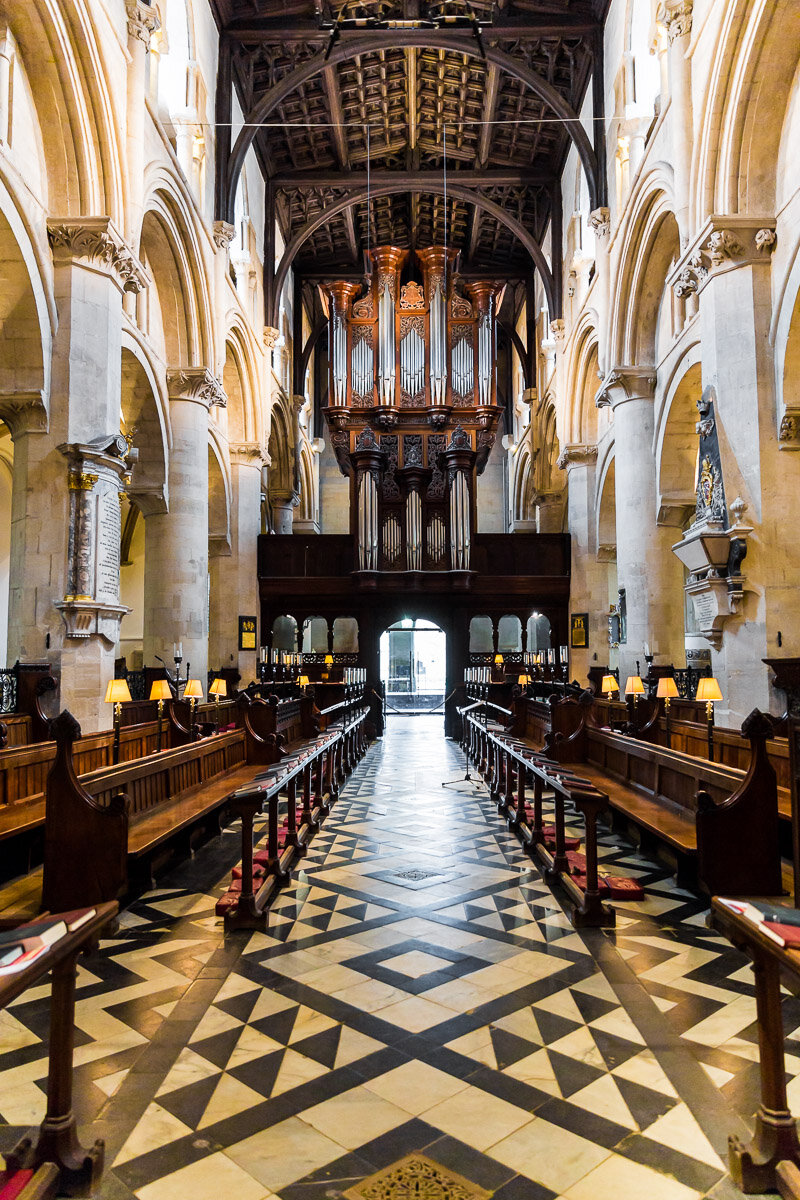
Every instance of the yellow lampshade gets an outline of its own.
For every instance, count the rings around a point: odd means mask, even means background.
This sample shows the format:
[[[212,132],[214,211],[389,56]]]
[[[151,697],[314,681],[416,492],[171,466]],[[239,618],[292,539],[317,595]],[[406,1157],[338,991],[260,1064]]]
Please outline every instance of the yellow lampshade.
[[[494,659],[495,665],[503,665],[504,659],[501,653],[496,654]]]
[[[601,687],[602,692],[606,693],[619,691],[619,685],[615,677],[611,674],[603,676]]]
[[[219,696],[223,697],[227,696],[227,684],[225,679],[219,677],[214,679],[209,688],[209,695]]]
[[[126,679],[113,679],[108,682],[105,698],[105,703],[113,703],[128,702],[132,699]]]
[[[306,675],[300,675],[298,679],[298,685],[304,688],[310,686],[310,678]]]
[[[522,674],[518,676],[518,685],[522,687],[528,686],[529,678],[526,674]]]
[[[165,700],[172,698],[172,691],[168,682],[166,679],[155,680],[152,684],[149,699],[152,700]]]
[[[678,697],[679,693],[674,678],[668,676],[658,679],[657,698],[670,699]]]
[[[203,692],[200,680],[192,679],[187,682],[184,693],[184,699],[203,699]]]
[[[324,662],[326,667],[332,666],[334,661],[332,653],[325,656]]]
[[[641,676],[628,676],[625,687],[625,695],[643,695],[645,691],[644,685]]]
[[[718,681],[713,677],[701,677],[698,682],[696,697],[697,701],[721,701],[723,698]]]

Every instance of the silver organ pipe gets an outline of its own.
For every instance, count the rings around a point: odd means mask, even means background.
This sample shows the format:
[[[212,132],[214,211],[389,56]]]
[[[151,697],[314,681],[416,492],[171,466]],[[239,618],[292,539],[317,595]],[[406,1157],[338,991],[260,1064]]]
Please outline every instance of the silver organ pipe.
[[[359,480],[358,495],[359,569],[373,571],[378,570],[378,548],[379,544],[377,483],[372,473],[364,472]]]
[[[378,314],[379,345],[378,366],[378,383],[379,403],[384,406],[394,405],[395,387],[395,305],[388,277],[384,277],[383,288],[379,295]]]
[[[401,340],[400,349],[401,390],[413,399],[422,391],[424,384],[425,348],[423,339],[413,325]]]
[[[434,289],[430,301],[430,365],[431,399],[432,404],[444,404],[446,399],[447,372],[446,337],[447,330],[446,311],[446,302],[443,292],[443,280],[436,276]]]
[[[452,570],[469,570],[471,536],[470,535],[469,488],[464,471],[458,470],[453,478],[450,491],[451,558]]]
[[[347,398],[347,326],[343,314],[339,312],[333,312],[333,379],[334,405],[345,406]]]
[[[411,571],[418,571],[422,569],[423,532],[422,527],[423,513],[421,496],[417,489],[413,488],[409,493],[406,500],[406,535],[407,557],[407,569]]]
[[[427,531],[427,546],[429,557],[433,563],[438,564],[444,557],[446,533],[445,523],[440,515],[436,512],[429,521]]]
[[[480,405],[487,405],[491,403],[492,394],[491,381],[493,365],[492,358],[492,336],[493,318],[491,310],[483,313],[480,318],[478,329],[478,388]]]
[[[383,522],[383,549],[384,557],[390,565],[394,566],[400,556],[402,549],[402,532],[400,523],[395,515],[391,514]]]
[[[351,377],[353,394],[362,397],[372,396],[373,386],[373,348],[370,340],[362,335],[358,341],[354,341],[351,353]]]
[[[461,396],[469,395],[474,389],[474,350],[467,337],[461,337],[453,347],[451,358],[452,391]]]

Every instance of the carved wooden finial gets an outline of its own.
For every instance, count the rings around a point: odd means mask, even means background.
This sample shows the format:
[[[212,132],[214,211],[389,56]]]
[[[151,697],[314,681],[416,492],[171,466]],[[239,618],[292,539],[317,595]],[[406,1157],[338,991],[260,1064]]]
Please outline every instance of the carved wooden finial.
[[[60,744],[71,744],[81,737],[81,728],[77,719],[65,708],[57,717],[49,720],[48,729],[51,739]]]
[[[744,720],[741,727],[742,735],[752,742],[759,741],[764,741],[774,736],[774,724],[771,717],[755,707]]]

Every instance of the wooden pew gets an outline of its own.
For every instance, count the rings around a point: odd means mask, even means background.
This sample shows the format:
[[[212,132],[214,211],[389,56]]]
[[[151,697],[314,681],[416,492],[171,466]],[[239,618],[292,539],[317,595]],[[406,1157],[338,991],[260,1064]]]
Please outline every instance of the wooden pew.
[[[277,890],[290,880],[293,863],[304,854],[307,843],[337,797],[339,785],[367,749],[366,725],[370,709],[365,705],[349,706],[340,723],[313,733],[311,737],[284,744],[280,742],[280,703],[263,706],[272,709],[273,742],[263,742],[265,748],[275,749],[279,755],[252,782],[236,790],[229,798],[230,810],[241,819],[242,853],[239,885],[232,881],[230,889],[217,903],[217,913],[223,915],[226,929],[267,929],[269,905]],[[255,817],[263,811],[267,812],[267,848],[257,874],[254,868],[253,834]],[[257,733],[248,733],[253,712],[264,715],[259,702],[242,702],[245,736],[258,737]],[[280,799],[286,793],[286,834],[281,840],[279,829]],[[286,714],[283,728],[291,730],[298,718],[296,709]],[[302,795],[302,809],[298,823],[298,795]],[[293,701],[284,701],[283,706],[294,705]]]
[[[545,864],[545,876],[549,882],[560,882],[573,900],[571,918],[576,928],[614,926],[616,917],[613,906],[602,902],[599,883],[597,840],[597,818],[608,809],[608,795],[594,784],[534,750],[500,726],[481,719],[477,712],[464,710],[463,718],[470,728],[467,740],[468,753],[484,776],[500,812],[507,817],[510,828],[517,832],[531,853]],[[585,883],[581,886],[575,881],[565,848],[565,808],[568,803],[584,819]],[[552,855],[545,846],[542,817],[542,801],[545,788],[554,795],[556,840],[555,851]],[[533,776],[534,788],[533,825],[528,823],[525,799],[526,779],[529,774]]]
[[[763,1193],[777,1190],[786,1199],[800,1200],[800,1145],[795,1121],[788,1107],[784,1053],[784,1033],[781,1008],[781,976],[785,978],[795,992],[800,984],[800,951],[780,946],[761,932],[757,926],[713,899],[709,924],[750,957],[753,963],[758,1024],[761,1085],[761,1102],[755,1117],[755,1134],[751,1143],[746,1147],[737,1136],[729,1137],[729,1168],[734,1183],[745,1193]]]
[[[230,791],[252,779],[258,767],[246,764],[244,734],[237,730],[114,767],[105,767],[77,778],[73,760],[73,746],[81,730],[69,713],[64,713],[50,724],[56,737],[57,754],[47,779],[43,904],[46,909],[56,910],[115,899],[126,891],[129,879],[138,887],[151,885],[156,861],[165,858],[178,835],[188,851],[199,832],[220,830],[220,815]]]
[[[770,718],[756,712],[743,724],[742,736],[749,744],[749,771],[736,770],[595,726],[591,705],[564,701],[552,707],[555,728],[545,738],[547,753],[561,763],[580,764],[582,775],[609,793],[609,804],[618,824],[630,823],[638,829],[644,849],[665,848],[676,862],[680,881],[693,887],[698,881],[705,890],[754,895],[777,895],[782,889],[776,777],[765,750],[774,730]]]
[[[47,1111],[35,1145],[30,1137],[24,1137],[6,1157],[6,1171],[0,1173],[0,1192],[23,1172],[34,1172],[23,1191],[15,1194],[19,1200],[39,1200],[56,1195],[89,1195],[93,1192],[103,1170],[104,1146],[101,1140],[86,1150],[79,1144],[76,1123],[72,1105],[72,1089],[75,989],[77,959],[81,953],[95,946],[102,931],[117,915],[117,903],[108,902],[91,909],[56,913],[51,920],[64,920],[69,931],[20,972],[0,978],[0,1010],[52,972],[47,1100]],[[16,923],[4,922],[6,928],[16,927]],[[80,919],[82,924],[70,930]]]

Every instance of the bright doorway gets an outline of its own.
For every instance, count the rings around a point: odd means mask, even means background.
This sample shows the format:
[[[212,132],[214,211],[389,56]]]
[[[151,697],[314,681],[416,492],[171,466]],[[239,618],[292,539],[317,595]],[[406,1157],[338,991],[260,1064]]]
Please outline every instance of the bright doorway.
[[[384,687],[387,715],[442,712],[444,708],[446,669],[446,636],[441,628],[425,620],[405,619],[385,630],[380,639],[380,674]]]

